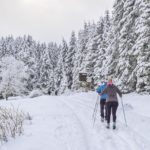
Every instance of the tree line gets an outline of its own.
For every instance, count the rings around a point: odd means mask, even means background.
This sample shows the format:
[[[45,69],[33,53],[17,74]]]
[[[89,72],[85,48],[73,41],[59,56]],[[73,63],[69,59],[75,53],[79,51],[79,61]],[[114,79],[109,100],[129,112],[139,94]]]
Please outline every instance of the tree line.
[[[80,88],[78,77],[80,72],[86,72],[88,76],[93,78],[96,85],[100,80],[109,76],[113,77],[115,84],[117,84],[123,92],[146,92],[150,93],[150,12],[150,4],[149,0],[116,0],[114,4],[112,13],[106,11],[104,16],[100,17],[97,22],[85,22],[82,29],[77,33],[72,31],[69,42],[62,38],[62,43],[59,45],[54,42],[47,43],[40,43],[33,40],[32,36],[26,36],[14,38],[13,36],[3,37],[0,40],[0,93],[5,93],[9,88],[9,94],[15,95],[26,94],[35,89],[39,88],[45,93],[53,94],[51,93],[60,94],[68,90],[79,90]],[[14,77],[19,67],[9,67],[13,66],[12,61],[16,64],[20,64],[22,74],[17,73],[18,77]],[[8,81],[8,74],[13,76],[11,83],[7,83],[10,79]],[[8,68],[13,68],[10,73]],[[7,63],[7,65],[3,65]]]

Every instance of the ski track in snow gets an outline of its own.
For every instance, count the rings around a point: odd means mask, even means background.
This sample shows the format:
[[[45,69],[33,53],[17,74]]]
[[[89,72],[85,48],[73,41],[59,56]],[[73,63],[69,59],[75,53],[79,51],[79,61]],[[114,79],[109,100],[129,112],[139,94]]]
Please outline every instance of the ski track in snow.
[[[92,93],[81,93],[75,94],[68,96],[59,96],[57,97],[45,96],[38,98],[20,101],[13,101],[16,107],[19,105],[25,111],[29,112],[33,117],[32,124],[25,124],[25,132],[23,136],[17,138],[14,143],[13,140],[1,146],[0,150],[42,150],[40,149],[47,150],[103,150],[150,150],[149,142],[144,136],[146,133],[141,134],[131,126],[126,127],[121,116],[122,109],[119,106],[118,112],[117,129],[113,131],[112,126],[109,130],[105,128],[106,123],[100,122],[100,118],[99,105],[98,108],[94,129],[92,126],[92,116],[95,104],[97,97],[97,95],[91,92]],[[132,106],[126,110],[128,119],[130,114],[131,118],[134,118],[135,123],[141,123],[141,127],[145,126],[140,122],[142,120],[148,124],[150,123],[149,117],[143,116],[134,112],[134,107],[128,103],[127,106]],[[13,102],[7,102],[2,105],[8,106]],[[128,121],[131,122],[130,118]]]
[[[66,144],[67,148],[67,150],[80,150],[78,149],[84,150],[88,150],[89,148],[88,149],[88,144],[86,136],[86,133],[83,126],[82,125],[81,121],[80,120],[76,114],[65,102],[61,101],[58,102],[61,102],[63,107],[66,109],[68,109],[71,114],[72,114],[70,120],[67,121],[72,121],[76,123],[71,125],[73,126],[68,126],[63,128],[61,127],[60,129],[60,127],[56,129],[56,135],[62,142]],[[73,133],[72,136],[73,134],[77,137],[71,138],[73,139],[71,141],[70,139],[71,134],[67,134],[69,135],[66,137],[65,137],[67,132],[69,131],[70,128],[70,133],[71,133]],[[75,139],[77,140],[78,144],[79,147],[76,147],[77,143],[75,146],[74,142],[75,144]],[[81,136],[79,137],[76,136],[77,135],[76,132]],[[64,132],[65,128],[67,130],[66,132]],[[74,128],[75,128],[75,130],[71,130]],[[76,129],[75,127],[76,124]],[[60,137],[61,135],[61,139]],[[82,144],[82,148],[81,146]]]
[[[150,146],[148,143],[149,142],[145,139],[131,128],[129,127],[125,127],[125,125],[118,121],[119,123],[119,129],[113,131],[112,129],[106,129],[105,124],[100,122],[99,111],[97,113],[97,121],[95,126],[96,130],[95,134],[98,139],[97,143],[98,145],[102,144],[103,146],[97,148],[99,149],[102,147],[107,150],[128,150],[135,150],[133,149],[139,150],[143,149],[145,150],[149,150]],[[71,106],[74,101],[73,108],[74,106],[74,110],[76,106],[79,109],[84,108],[81,114],[83,115],[83,111],[87,111],[85,113],[85,117],[88,113],[90,109],[92,110],[95,108],[90,105],[92,103],[85,103],[88,101],[83,98],[75,97],[74,98],[71,102],[69,100],[66,102],[70,102],[70,104]],[[92,100],[96,100],[96,95],[95,98]],[[92,111],[91,112],[92,114]]]

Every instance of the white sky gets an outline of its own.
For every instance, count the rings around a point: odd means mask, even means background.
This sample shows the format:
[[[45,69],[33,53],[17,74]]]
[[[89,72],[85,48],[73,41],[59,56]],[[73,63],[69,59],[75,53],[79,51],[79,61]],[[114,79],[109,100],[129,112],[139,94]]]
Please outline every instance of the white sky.
[[[114,0],[0,0],[0,36],[6,36],[11,34],[15,36],[21,36],[25,34],[30,34],[35,40],[43,42],[47,42],[52,41],[57,42],[61,42],[62,37],[64,37],[68,40],[70,36],[72,30],[77,31],[83,27],[83,21],[97,21],[104,13],[107,9],[111,10],[114,2]]]

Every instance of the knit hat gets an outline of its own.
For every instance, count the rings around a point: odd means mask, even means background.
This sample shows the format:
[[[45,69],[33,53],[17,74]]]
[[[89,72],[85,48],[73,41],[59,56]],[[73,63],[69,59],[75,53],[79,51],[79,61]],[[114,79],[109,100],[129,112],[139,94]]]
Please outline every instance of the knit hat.
[[[109,76],[108,79],[108,84],[113,84],[113,81],[111,76]]]

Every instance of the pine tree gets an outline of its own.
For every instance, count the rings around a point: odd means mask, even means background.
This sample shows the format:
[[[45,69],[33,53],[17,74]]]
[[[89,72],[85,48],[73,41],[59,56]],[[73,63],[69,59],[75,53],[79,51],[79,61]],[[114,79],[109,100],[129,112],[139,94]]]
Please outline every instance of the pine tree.
[[[63,61],[63,50],[61,44],[58,49],[59,51],[58,57],[59,59],[58,60],[57,67],[55,71],[55,95],[57,95],[63,93],[65,91],[67,84],[66,85],[62,82],[65,81],[65,79],[63,81],[63,78],[65,78],[65,75],[64,69],[63,64],[64,66]]]
[[[134,29],[135,25],[135,21],[136,17],[134,15],[134,8],[135,0],[128,0],[124,1],[124,5],[123,8],[124,10],[122,18],[119,23],[118,26],[119,31],[118,32],[118,47],[119,57],[118,62],[116,67],[114,76],[118,79],[116,80],[119,86],[121,86],[121,87],[124,92],[133,91],[135,90],[135,80],[128,80],[131,78],[129,78],[132,72],[135,67],[136,61],[135,57],[132,53],[132,47],[134,46],[135,42]]]
[[[149,79],[150,73],[150,36],[150,15],[150,2],[147,0],[140,0],[142,1],[137,0],[135,4],[138,9],[136,13],[136,17],[137,15],[138,17],[136,21],[136,28],[135,33],[137,38],[135,43],[135,47],[134,48],[136,49],[135,54],[137,57],[137,64],[133,72],[133,77],[137,79],[136,90],[137,92],[141,92],[145,91],[150,92],[150,83]]]
[[[62,45],[61,46],[59,58],[58,65],[60,65],[58,69],[58,72],[61,72],[62,70],[62,75],[61,84],[60,84],[58,93],[60,93],[60,94],[65,92],[68,88],[67,79],[67,72],[66,71],[67,65],[66,61],[67,61],[68,45],[66,41],[65,40],[64,38],[62,41]]]
[[[66,72],[68,85],[68,89],[71,89],[72,88],[73,80],[73,74],[74,62],[76,50],[76,41],[75,32],[72,32],[70,41],[69,46],[68,52],[66,60],[66,66],[67,64],[66,68]]]
[[[95,62],[96,60],[96,64],[94,70],[94,74],[95,74],[94,76],[95,82],[100,82],[98,81],[102,79],[103,77],[104,79],[104,73],[106,68],[103,68],[105,60],[106,60],[106,56],[108,49],[109,46],[111,42],[111,37],[112,39],[111,35],[112,35],[110,26],[111,24],[111,20],[109,15],[109,11],[106,11],[104,18],[101,18],[98,23],[97,26],[96,34],[95,38],[98,40],[95,40],[98,46],[97,47],[98,51],[97,49],[96,57],[97,55]]]
[[[58,65],[59,53],[59,48],[58,48],[56,43],[50,43],[49,46],[49,58],[50,62],[49,66],[51,66],[49,69],[49,80],[52,82],[49,82],[49,88],[51,88],[53,94],[54,94],[56,89],[55,90],[56,85],[55,87],[56,81],[55,81],[57,66],[58,66],[57,63]]]

